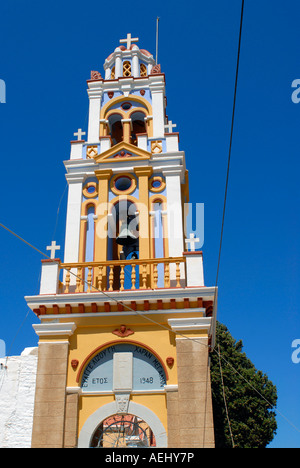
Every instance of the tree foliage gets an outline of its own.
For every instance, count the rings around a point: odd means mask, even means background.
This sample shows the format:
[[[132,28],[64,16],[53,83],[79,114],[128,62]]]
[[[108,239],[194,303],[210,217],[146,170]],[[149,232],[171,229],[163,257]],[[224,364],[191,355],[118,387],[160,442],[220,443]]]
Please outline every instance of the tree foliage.
[[[216,448],[265,448],[273,440],[277,427],[274,409],[277,402],[277,389],[264,373],[257,370],[243,351],[243,341],[235,341],[225,326],[217,323],[217,346],[211,356],[212,360],[211,371],[213,407],[215,430]],[[224,388],[228,413],[228,418],[226,413],[221,375],[223,375]],[[219,349],[220,345],[221,365],[220,369]],[[228,421],[229,416],[230,426]]]

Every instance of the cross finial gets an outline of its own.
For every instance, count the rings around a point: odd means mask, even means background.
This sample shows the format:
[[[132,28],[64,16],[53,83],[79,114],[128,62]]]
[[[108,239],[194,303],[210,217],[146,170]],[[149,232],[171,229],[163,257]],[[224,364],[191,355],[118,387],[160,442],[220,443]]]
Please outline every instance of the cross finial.
[[[77,136],[77,140],[80,141],[78,140],[82,140],[82,136],[86,135],[86,132],[83,132],[82,129],[78,129],[78,132],[73,134],[75,135],[73,136]]]
[[[172,133],[173,132],[173,128],[178,127],[176,126],[178,125],[174,124],[173,123],[171,120],[167,122],[169,123],[164,126],[164,127],[167,131],[168,129],[168,133]]]
[[[56,245],[56,241],[52,241],[51,246],[47,246],[47,250],[50,251],[51,251],[51,257],[50,257],[51,259],[55,259],[56,254],[56,250],[60,250],[61,247]]]
[[[185,240],[185,242],[187,245],[190,244],[190,251],[194,252],[196,250],[195,248],[195,244],[199,242],[200,242],[200,240],[199,238],[195,238],[195,234],[194,233],[190,233],[190,238]]]
[[[130,49],[132,42],[138,42],[139,40],[139,38],[133,38],[131,37],[131,33],[128,33],[126,39],[121,39],[120,41],[121,45],[122,43],[126,43],[126,49],[129,50],[130,50]]]

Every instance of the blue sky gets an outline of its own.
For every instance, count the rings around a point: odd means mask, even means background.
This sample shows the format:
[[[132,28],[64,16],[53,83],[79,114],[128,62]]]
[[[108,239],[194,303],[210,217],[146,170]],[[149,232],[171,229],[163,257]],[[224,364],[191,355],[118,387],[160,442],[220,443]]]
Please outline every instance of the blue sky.
[[[206,285],[214,285],[216,273],[230,132],[241,0],[191,1],[184,6],[181,2],[106,2],[55,1],[50,2],[11,0],[1,5],[1,47],[0,78],[6,82],[6,104],[0,104],[0,143],[2,186],[0,221],[43,251],[51,241],[56,223],[58,206],[66,185],[63,161],[69,158],[70,142],[79,126],[87,130],[88,100],[85,86],[91,70],[103,71],[104,60],[128,33],[140,38],[139,45],[155,54],[155,21],[160,16],[159,61],[166,76],[169,119],[176,123],[180,136],[180,149],[184,150],[190,175],[190,202],[205,204],[205,242],[203,247]],[[279,390],[278,411],[300,429],[300,365],[292,364],[292,341],[300,338],[299,295],[299,205],[300,105],[291,101],[293,79],[300,79],[299,44],[299,0],[246,0],[234,137],[219,284],[219,304],[218,319],[227,326],[234,337],[243,340],[245,351],[256,367],[266,373]],[[38,342],[31,325],[37,321],[33,313],[29,314],[20,332],[16,334],[28,310],[23,296],[38,293],[41,256],[4,231],[0,229],[0,294],[1,300],[0,335],[11,355],[18,354],[27,346],[34,346]],[[282,416],[278,415],[278,433],[270,447],[300,447],[300,434]],[[55,238],[63,246],[66,199],[64,195],[59,214]]]

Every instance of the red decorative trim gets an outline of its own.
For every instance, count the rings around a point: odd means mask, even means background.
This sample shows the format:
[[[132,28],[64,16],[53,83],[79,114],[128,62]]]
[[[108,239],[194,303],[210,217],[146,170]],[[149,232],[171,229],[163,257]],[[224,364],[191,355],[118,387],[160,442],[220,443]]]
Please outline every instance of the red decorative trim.
[[[124,341],[120,340],[114,340],[116,341],[111,341],[104,344],[98,347],[88,355],[81,365],[76,377],[76,382],[79,383],[80,377],[83,371],[87,364],[92,358],[95,355],[101,350],[109,347],[115,345],[124,343]],[[166,380],[168,381],[169,379],[169,375],[166,366],[160,356],[150,347],[140,342],[132,340],[126,340],[126,343],[136,345],[146,349],[152,353],[158,360],[162,366],[166,375]]]
[[[46,315],[47,308],[43,305],[39,307],[40,313],[40,315]]]
[[[79,361],[77,359],[73,359],[71,362],[71,365],[74,371],[76,370],[79,364]]]
[[[157,308],[158,310],[162,310],[163,308],[163,302],[160,298],[158,301],[157,299]]]
[[[59,263],[59,264],[61,263],[61,259],[57,258],[55,259],[42,259],[41,261],[42,265],[44,263]]]
[[[104,304],[105,312],[111,312],[110,303],[109,302],[105,302]]]
[[[59,313],[59,306],[56,304],[54,304],[53,307],[53,313],[56,315],[60,314]]]
[[[85,305],[83,304],[78,304],[79,309],[79,313],[85,313]]]
[[[131,307],[135,312],[137,309],[136,301],[131,301]]]
[[[149,301],[148,300],[144,300],[144,311],[149,311],[150,307],[149,305]]]
[[[72,308],[70,304],[66,304],[65,308],[66,306],[66,314],[71,314],[72,312]]]
[[[122,338],[127,337],[135,333],[134,332],[134,331],[129,328],[126,327],[126,325],[122,325],[121,324],[120,329],[115,329],[112,333],[116,335],[117,336]]]
[[[166,362],[170,369],[172,366],[173,368],[174,362],[175,361],[173,357],[167,357],[166,360]]]
[[[97,313],[98,311],[98,307],[96,303],[92,303],[91,305],[92,309],[92,313]]]
[[[190,308],[190,302],[189,298],[184,298],[184,308]]]
[[[185,251],[184,250],[183,255],[203,255],[203,252],[201,251]]]
[[[71,144],[80,143],[85,143],[85,140],[71,140],[70,142]]]

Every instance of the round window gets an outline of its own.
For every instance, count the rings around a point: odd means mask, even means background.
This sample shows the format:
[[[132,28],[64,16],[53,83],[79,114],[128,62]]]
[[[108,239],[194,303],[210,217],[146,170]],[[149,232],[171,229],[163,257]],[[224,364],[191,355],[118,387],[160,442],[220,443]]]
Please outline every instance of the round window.
[[[132,183],[132,179],[131,179],[128,177],[120,177],[115,180],[115,188],[119,191],[125,191],[127,190],[131,187]]]
[[[161,185],[161,181],[159,180],[153,180],[152,185],[153,188],[159,188]]]
[[[126,102],[121,105],[122,109],[126,111],[130,109],[132,106],[132,104],[128,102]]]
[[[93,194],[96,190],[95,186],[89,186],[87,189],[87,190],[89,194]]]

